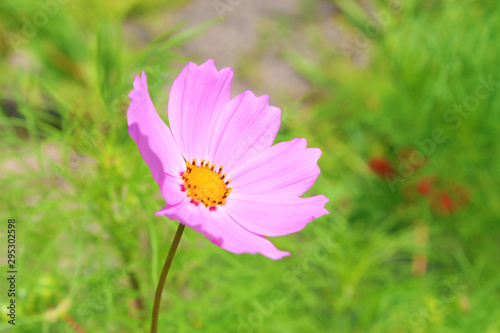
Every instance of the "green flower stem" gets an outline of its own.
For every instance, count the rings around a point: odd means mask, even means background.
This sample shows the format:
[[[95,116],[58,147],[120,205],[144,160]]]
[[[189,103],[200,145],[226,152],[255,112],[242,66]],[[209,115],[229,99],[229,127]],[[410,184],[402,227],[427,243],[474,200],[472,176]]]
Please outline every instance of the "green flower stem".
[[[160,307],[161,297],[166,278],[182,235],[185,227],[183,224],[179,224],[179,226],[176,232],[164,265],[162,270],[156,291],[154,304],[152,318],[151,333],[157,333],[158,325],[158,318]]]

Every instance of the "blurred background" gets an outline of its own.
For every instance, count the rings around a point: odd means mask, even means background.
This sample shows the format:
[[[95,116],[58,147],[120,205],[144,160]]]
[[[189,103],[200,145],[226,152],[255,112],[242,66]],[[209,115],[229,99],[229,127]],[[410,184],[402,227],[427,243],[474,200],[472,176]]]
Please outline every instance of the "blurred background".
[[[290,251],[292,256],[276,262],[259,255],[236,255],[220,249],[192,230],[186,229],[164,290],[159,332],[395,332],[500,332],[500,66],[500,5],[498,1],[405,0],[383,1],[314,0],[274,1],[227,0],[164,1],[2,0],[0,6],[0,157],[1,271],[7,272],[7,219],[17,219],[17,326],[6,324],[7,280],[1,277],[1,330],[8,332],[148,332],[157,279],[178,223],[153,215],[165,203],[126,128],[126,114],[133,77],[145,69],[153,101],[165,120],[170,85],[188,60],[199,64],[212,57],[218,69],[231,66],[235,73],[232,96],[248,89],[271,96],[271,103],[283,109],[282,125],[276,142],[304,136],[310,146],[324,150],[319,163],[322,173],[307,195],[326,194],[330,214],[312,222],[300,233],[272,239],[278,248]]]

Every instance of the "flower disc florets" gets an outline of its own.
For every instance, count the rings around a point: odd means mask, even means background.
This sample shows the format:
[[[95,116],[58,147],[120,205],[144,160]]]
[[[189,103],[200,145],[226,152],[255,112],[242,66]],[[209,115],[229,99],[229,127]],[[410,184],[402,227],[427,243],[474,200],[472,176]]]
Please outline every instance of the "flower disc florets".
[[[182,178],[184,182],[182,189],[183,191],[187,191],[187,196],[192,198],[192,203],[197,205],[200,201],[206,208],[215,209],[216,204],[220,206],[225,205],[225,200],[231,191],[233,189],[227,187],[231,180],[225,180],[226,174],[222,174],[223,167],[221,165],[218,171],[215,170],[215,164],[210,165],[210,161],[206,162],[206,164],[204,158],[199,166],[198,166],[195,158],[192,162],[186,160],[186,172],[183,173]]]

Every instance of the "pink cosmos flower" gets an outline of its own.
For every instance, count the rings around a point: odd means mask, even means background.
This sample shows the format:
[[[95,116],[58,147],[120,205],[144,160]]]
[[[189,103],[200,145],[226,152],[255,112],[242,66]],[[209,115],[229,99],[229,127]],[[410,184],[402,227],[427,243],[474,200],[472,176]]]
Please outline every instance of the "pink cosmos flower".
[[[230,89],[233,73],[230,67],[217,71],[212,59],[199,66],[191,62],[184,68],[174,82],[170,93],[168,108],[169,129],[157,113],[149,95],[145,73],[135,78],[134,88],[129,95],[131,102],[127,114],[129,133],[136,143],[143,158],[148,165],[154,179],[158,184],[167,205],[156,213],[175,220],[203,234],[213,243],[233,253],[260,253],[272,259],[280,259],[291,254],[277,249],[265,236],[279,236],[297,232],[314,219],[328,213],[324,206],[329,199],[322,195],[305,198],[300,198],[314,183],[320,172],[317,162],[322,150],[315,148],[306,148],[306,139],[296,139],[271,146],[280,126],[281,109],[268,104],[268,95],[257,97],[250,91],[246,91],[230,99]]]

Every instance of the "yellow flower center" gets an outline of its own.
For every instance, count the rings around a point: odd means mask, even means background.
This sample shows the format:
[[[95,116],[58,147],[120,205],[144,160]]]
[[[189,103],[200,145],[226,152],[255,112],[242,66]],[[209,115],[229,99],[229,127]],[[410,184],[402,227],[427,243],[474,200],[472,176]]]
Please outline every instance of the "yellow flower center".
[[[185,185],[181,186],[183,191],[187,191],[187,196],[192,198],[191,203],[197,205],[200,201],[206,208],[210,207],[210,210],[215,210],[215,206],[217,205],[221,206],[225,204],[225,200],[231,191],[233,189],[227,187],[230,182],[229,179],[225,181],[226,174],[222,174],[223,167],[221,165],[218,171],[215,170],[215,164],[211,164],[203,159],[199,166],[198,166],[195,158],[192,162],[186,160],[186,171],[181,175]]]

